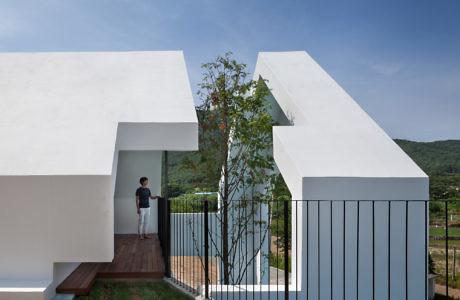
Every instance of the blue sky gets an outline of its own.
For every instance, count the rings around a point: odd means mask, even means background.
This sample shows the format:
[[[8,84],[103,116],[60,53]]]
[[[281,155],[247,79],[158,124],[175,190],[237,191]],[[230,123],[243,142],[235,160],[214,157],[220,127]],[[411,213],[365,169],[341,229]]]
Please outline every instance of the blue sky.
[[[40,1],[0,0],[0,51],[118,51],[141,50],[183,50],[194,92],[201,76],[200,64],[211,60],[228,50],[232,51],[237,59],[248,64],[249,71],[253,72],[258,51],[277,51],[306,50],[392,137],[423,141],[460,138],[460,0],[390,0],[380,1],[360,0],[338,1],[222,1],[200,0],[177,1],[117,0],[44,0]]]

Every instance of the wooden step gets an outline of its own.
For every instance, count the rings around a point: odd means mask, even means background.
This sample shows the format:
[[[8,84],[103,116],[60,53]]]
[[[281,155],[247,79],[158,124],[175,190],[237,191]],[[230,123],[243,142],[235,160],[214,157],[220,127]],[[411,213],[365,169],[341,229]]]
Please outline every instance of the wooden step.
[[[88,294],[88,293],[95,281],[97,276],[98,267],[98,263],[81,263],[56,289],[56,293],[63,294],[67,294],[84,295]]]

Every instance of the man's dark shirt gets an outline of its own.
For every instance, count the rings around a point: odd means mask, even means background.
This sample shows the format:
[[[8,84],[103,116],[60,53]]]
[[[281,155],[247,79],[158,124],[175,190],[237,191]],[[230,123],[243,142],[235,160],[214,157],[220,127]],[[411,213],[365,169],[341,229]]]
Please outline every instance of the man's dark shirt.
[[[149,200],[151,193],[149,189],[150,188],[145,188],[139,187],[136,191],[136,196],[140,197],[139,198],[139,207],[142,208],[146,208],[150,207]]]

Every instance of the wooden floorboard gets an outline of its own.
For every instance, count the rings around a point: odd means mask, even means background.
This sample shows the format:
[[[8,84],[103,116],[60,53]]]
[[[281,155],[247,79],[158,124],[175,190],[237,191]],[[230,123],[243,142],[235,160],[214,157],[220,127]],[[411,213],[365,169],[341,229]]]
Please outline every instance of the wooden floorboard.
[[[139,240],[134,233],[129,235],[115,235],[115,239],[114,243],[115,249],[115,256],[112,262],[98,263],[81,263],[56,289],[56,293],[66,294],[85,295],[87,294],[97,278],[161,278],[165,275],[164,264],[159,240],[157,235],[151,235],[152,239]]]

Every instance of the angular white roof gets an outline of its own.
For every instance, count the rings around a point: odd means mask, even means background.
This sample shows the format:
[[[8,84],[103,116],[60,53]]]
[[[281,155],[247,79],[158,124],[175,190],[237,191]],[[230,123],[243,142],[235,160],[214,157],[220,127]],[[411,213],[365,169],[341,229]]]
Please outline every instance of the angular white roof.
[[[428,177],[344,90],[305,52],[275,52],[259,53],[255,75],[268,80],[267,84],[271,89],[274,97],[287,117],[293,119],[294,126],[274,127],[274,152],[283,153],[282,161],[288,165],[281,167],[285,170],[290,170],[303,178],[308,177],[421,177]]]
[[[111,175],[117,132],[118,123],[167,124],[189,124],[196,127],[197,121],[193,100],[182,51],[157,51],[153,52],[94,52],[0,53],[0,175]]]

